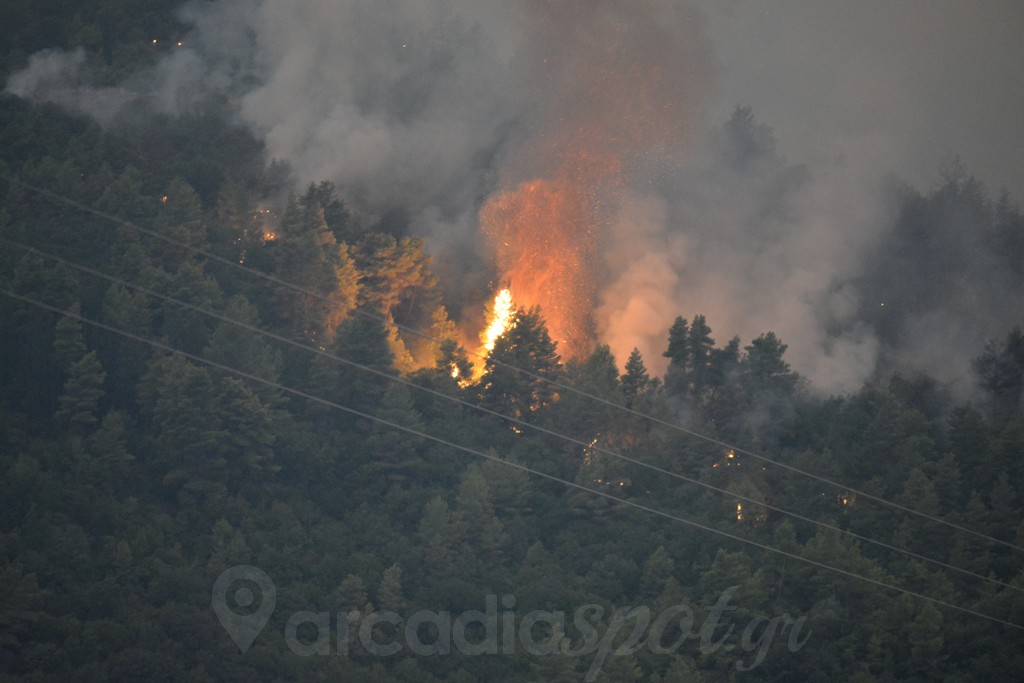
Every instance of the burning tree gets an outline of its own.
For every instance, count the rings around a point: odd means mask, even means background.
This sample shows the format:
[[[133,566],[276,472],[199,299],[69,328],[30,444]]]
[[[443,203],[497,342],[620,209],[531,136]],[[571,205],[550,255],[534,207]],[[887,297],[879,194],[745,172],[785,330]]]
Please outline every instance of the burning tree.
[[[528,310],[518,308],[507,331],[495,340],[494,348],[487,357],[480,385],[481,397],[487,407],[514,417],[527,417],[549,406],[557,397],[554,387],[547,380],[555,379],[562,371],[556,343],[551,340],[539,308],[535,307]]]

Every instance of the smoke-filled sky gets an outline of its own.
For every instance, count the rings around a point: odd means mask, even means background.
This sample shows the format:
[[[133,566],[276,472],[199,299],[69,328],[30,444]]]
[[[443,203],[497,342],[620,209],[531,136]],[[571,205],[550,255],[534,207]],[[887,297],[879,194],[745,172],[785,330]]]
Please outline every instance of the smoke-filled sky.
[[[994,190],[1005,187],[1018,199],[1024,196],[1024,51],[1024,5],[1016,0],[953,1],[949,0],[865,0],[851,3],[804,0],[775,0],[769,3],[706,3],[707,32],[714,45],[721,89],[715,108],[721,117],[736,102],[752,105],[757,116],[774,128],[783,149],[795,159],[812,164],[844,156],[854,163],[870,163],[899,172],[917,185],[932,182],[939,157],[944,151],[960,155],[970,170]]]
[[[461,298],[468,316],[511,271],[492,237],[544,232],[517,222],[534,215],[529,188],[541,188],[553,206],[585,205],[586,227],[562,214],[561,223],[576,225],[563,239],[588,241],[566,257],[580,283],[563,290],[580,299],[593,319],[569,327],[588,327],[622,360],[637,345],[653,370],[662,370],[667,329],[676,315],[706,314],[719,342],[774,330],[789,344],[790,363],[822,391],[852,390],[875,372],[886,341],[863,315],[876,291],[863,278],[874,271],[896,218],[882,181],[891,171],[925,192],[938,181],[939,163],[955,153],[994,192],[1005,186],[1018,201],[1024,194],[1024,5],[1013,0],[977,2],[865,0],[857,3],[642,0],[225,0],[182,7],[192,28],[180,48],[115,89],[96,89],[86,83],[80,54],[53,52],[38,55],[6,85],[17,96],[55,100],[116,126],[119,106],[139,95],[160,111],[175,113],[216,101],[265,143],[269,157],[290,162],[299,184],[330,178],[354,208],[369,218],[399,207],[411,215],[411,230],[426,235],[452,298]],[[1002,335],[1024,308],[1021,292],[972,297],[972,309],[926,310],[927,323],[908,317],[907,330],[961,330],[970,322],[972,331],[918,356],[910,339],[897,355],[952,382],[966,373],[986,336]],[[977,269],[964,271],[984,291],[992,265],[979,257]],[[737,105],[750,105],[756,120],[727,124]],[[494,214],[507,217],[500,227],[481,225]]]

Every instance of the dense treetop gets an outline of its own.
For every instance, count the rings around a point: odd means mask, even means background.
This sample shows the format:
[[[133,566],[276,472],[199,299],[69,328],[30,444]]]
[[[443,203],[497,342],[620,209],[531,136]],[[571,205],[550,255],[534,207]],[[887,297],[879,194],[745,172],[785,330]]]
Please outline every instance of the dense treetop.
[[[683,311],[665,326],[666,373],[654,377],[638,351],[618,360],[602,345],[586,359],[565,361],[548,334],[542,310],[521,310],[486,361],[464,349],[422,239],[364,223],[326,180],[294,192],[279,165],[266,166],[256,141],[212,115],[107,130],[57,109],[1,96],[0,173],[111,215],[114,220],[0,181],[1,287],[68,312],[64,316],[6,296],[0,299],[0,592],[0,666],[9,680],[305,680],[319,676],[371,681],[580,680],[590,663],[588,657],[374,655],[354,645],[348,656],[298,657],[283,642],[288,615],[300,609],[350,612],[482,609],[487,594],[515,594],[517,611],[688,604],[700,621],[723,592],[735,586],[734,636],[755,617],[805,616],[812,635],[796,653],[779,637],[749,678],[768,680],[1006,680],[1024,668],[1021,631],[613,503],[597,491],[695,521],[701,525],[1020,625],[1024,623],[1024,554],[1005,545],[1024,546],[1024,343],[1019,328],[977,350],[978,396],[959,402],[927,376],[881,375],[855,393],[825,398],[809,391],[776,333],[719,342],[700,311]],[[86,47],[113,66],[132,58],[129,37],[174,31],[169,2],[139,16],[123,3],[99,2],[43,10],[13,2],[5,11],[26,26],[0,43],[7,67],[50,41]],[[1020,212],[959,176],[928,197],[902,188],[901,235],[931,228],[934,239],[956,240],[957,224],[942,207],[974,212],[1004,252],[1020,254]],[[250,651],[241,654],[210,609],[211,587],[225,568],[255,564],[275,580],[279,607]],[[597,680],[733,680],[737,653],[703,652],[692,638],[669,654],[637,653],[610,657]],[[987,582],[784,515],[778,508],[996,580]],[[746,131],[737,159],[755,157],[771,138],[741,110],[730,124]],[[244,372],[257,382],[80,321],[79,316]],[[1003,541],[994,543],[879,504],[858,490]],[[281,389],[292,388],[408,428],[403,432]],[[737,448],[729,449],[641,418],[648,414]],[[580,485],[567,489],[507,465],[513,462]],[[494,455],[506,463],[471,457],[421,433]],[[266,281],[198,252],[256,269],[298,289]],[[748,450],[814,475],[817,480],[749,456]],[[67,260],[63,265],[10,244],[31,245]],[[182,247],[148,237],[122,221],[167,235]],[[674,479],[665,471],[710,484],[725,494]],[[658,467],[663,473],[616,458],[609,451]]]

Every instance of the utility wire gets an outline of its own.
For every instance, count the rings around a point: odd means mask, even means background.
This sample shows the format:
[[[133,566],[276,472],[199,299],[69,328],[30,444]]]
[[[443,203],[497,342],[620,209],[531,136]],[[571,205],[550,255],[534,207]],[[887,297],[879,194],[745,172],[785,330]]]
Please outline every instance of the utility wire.
[[[1023,588],[881,541],[806,516],[777,506],[742,495],[632,457],[476,404],[386,372],[319,349],[258,327],[107,274],[87,266],[0,236],[0,242],[29,253],[90,275],[193,311],[288,345],[344,364],[393,382],[399,383],[427,394],[518,425],[612,457],[755,506],[759,506],[801,521],[925,562],[977,579],[1023,593]]]
[[[322,405],[345,412],[453,449],[506,465],[532,475],[607,499],[619,504],[637,509],[714,534],[851,578],[860,580],[885,589],[909,595],[946,608],[1024,631],[1024,626],[920,593],[764,544],[724,531],[627,499],[621,498],[515,462],[447,440],[384,418],[378,417],[220,363],[177,349],[170,345],[78,315],[32,298],[4,289],[2,293],[11,298],[122,336],[231,374]]]
[[[835,488],[904,512],[1017,551],[1024,552],[1024,547],[1011,543],[847,485],[703,434],[666,420],[630,408],[556,380],[545,377],[525,369],[467,350],[468,354],[491,362],[576,395],[590,399],[607,406],[706,442],[807,477]],[[63,204],[94,215],[198,255],[332,305],[340,308],[340,302],[330,297],[289,282],[278,277],[233,261],[203,249],[193,246],[82,203],[68,197],[25,182],[1,173],[0,179]],[[441,341],[428,334],[406,326],[390,322],[400,329],[421,338],[436,342]],[[357,307],[353,312],[388,324],[385,317]]]

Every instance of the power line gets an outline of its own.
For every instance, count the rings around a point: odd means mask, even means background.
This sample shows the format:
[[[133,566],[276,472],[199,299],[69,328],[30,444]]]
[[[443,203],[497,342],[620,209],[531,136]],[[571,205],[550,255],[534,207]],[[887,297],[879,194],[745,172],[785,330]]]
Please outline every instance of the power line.
[[[3,293],[9,297],[125,337],[208,366],[313,402],[354,415],[444,446],[502,464],[567,487],[579,490],[692,527],[848,577],[866,582],[885,589],[909,595],[943,607],[1024,631],[1024,626],[882,581],[805,557],[724,531],[627,499],[617,497],[533,468],[429,434],[425,432],[339,404],[203,357],[177,349],[172,346],[73,313],[5,289]]]
[[[1011,543],[847,485],[703,434],[679,425],[616,403],[572,386],[513,365],[467,350],[468,354],[491,362],[576,395],[588,398],[602,404],[706,442],[807,477],[835,488],[904,512],[1017,551],[1024,552],[1024,547]],[[341,304],[333,298],[289,282],[271,274],[238,263],[203,249],[185,243],[59,194],[0,173],[0,179],[74,208],[97,216],[206,258],[332,305],[337,308]],[[390,322],[400,329],[421,338],[436,342],[441,341],[414,328]],[[357,307],[355,313],[389,324],[387,318]]]
[[[881,541],[806,516],[766,502],[760,501],[666,469],[620,453],[488,408],[416,383],[406,379],[296,341],[261,328],[107,274],[87,266],[0,236],[0,242],[115,284],[141,292],[147,295],[205,315],[307,352],[316,354],[420,391],[432,396],[490,415],[585,448],[589,448],[615,458],[750,504],[768,509],[815,526],[857,539],[870,544],[977,579],[1024,593],[1023,588]]]

